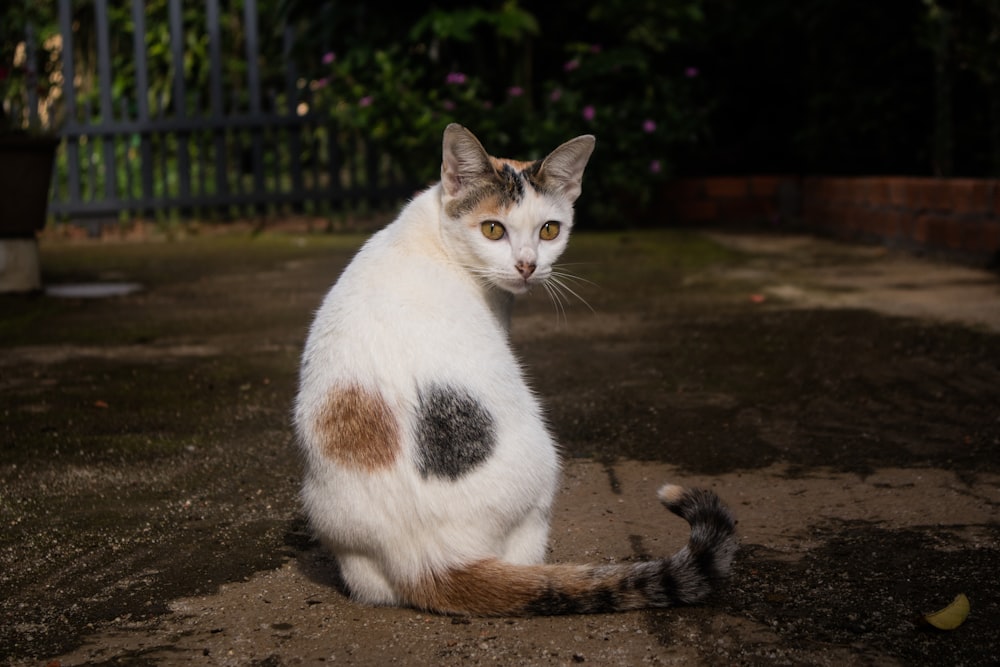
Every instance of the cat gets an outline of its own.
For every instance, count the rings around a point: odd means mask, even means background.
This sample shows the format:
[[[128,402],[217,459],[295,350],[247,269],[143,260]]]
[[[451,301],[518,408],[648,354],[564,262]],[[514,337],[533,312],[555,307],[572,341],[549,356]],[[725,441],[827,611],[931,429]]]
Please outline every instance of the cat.
[[[353,599],[366,604],[404,606],[443,614],[497,616],[607,612],[697,602],[728,572],[737,544],[734,518],[713,492],[665,485],[658,494],[665,506],[691,524],[690,543],[668,559],[613,565],[544,565],[551,509],[561,466],[539,402],[527,385],[508,338],[512,299],[553,278],[554,264],[567,245],[585,167],[596,144],[593,135],[579,136],[561,145],[540,161],[523,162],[491,157],[470,130],[453,123],[443,131],[441,181],[413,198],[394,221],[365,243],[325,297],[310,328],[303,354],[294,421],[305,466],[301,500],[315,534],[336,558],[343,583]]]

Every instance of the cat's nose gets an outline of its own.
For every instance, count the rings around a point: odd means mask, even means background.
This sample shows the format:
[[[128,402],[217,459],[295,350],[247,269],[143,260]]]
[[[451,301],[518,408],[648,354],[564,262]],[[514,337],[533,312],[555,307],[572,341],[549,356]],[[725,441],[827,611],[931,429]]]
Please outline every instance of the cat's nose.
[[[517,269],[524,279],[528,279],[532,275],[536,268],[536,263],[523,261],[516,263],[515,268]]]

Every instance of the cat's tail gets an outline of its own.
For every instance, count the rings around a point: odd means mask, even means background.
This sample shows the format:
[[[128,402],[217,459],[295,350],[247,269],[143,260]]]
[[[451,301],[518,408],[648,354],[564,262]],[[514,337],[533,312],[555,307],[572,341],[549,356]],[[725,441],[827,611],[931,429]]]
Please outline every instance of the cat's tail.
[[[642,562],[599,566],[575,565],[517,565],[494,559],[480,561],[438,575],[406,588],[404,596],[415,607],[440,613],[490,616],[601,613],[695,603],[705,597],[718,581],[726,577],[738,545],[733,515],[712,491],[667,485],[658,491],[664,506],[690,523],[691,533],[687,545],[670,557]]]

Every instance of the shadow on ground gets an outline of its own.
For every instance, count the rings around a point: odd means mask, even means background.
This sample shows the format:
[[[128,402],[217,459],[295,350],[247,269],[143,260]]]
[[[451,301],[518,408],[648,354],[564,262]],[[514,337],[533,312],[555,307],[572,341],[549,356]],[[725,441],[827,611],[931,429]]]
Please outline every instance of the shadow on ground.
[[[656,232],[577,235],[566,259],[576,297],[554,304],[542,293],[527,297],[515,316],[514,339],[564,448],[568,464],[553,527],[552,559],[565,562],[626,560],[669,553],[685,541],[684,529],[657,508],[652,491],[665,479],[715,487],[736,509],[744,542],[730,585],[702,607],[598,617],[547,619],[452,619],[352,605],[338,590],[330,561],[312,541],[296,507],[298,466],[288,424],[299,355],[311,314],[363,238],[285,232],[252,236],[234,233],[150,243],[46,242],[42,248],[46,284],[133,280],[146,286],[140,293],[101,300],[0,296],[0,619],[0,660],[7,664],[312,664],[322,659],[357,665],[402,662],[497,664],[993,664],[1000,653],[1000,521],[1000,282],[993,273],[804,237]],[[952,633],[922,631],[912,617],[945,604],[962,591],[974,604],[968,623]]]

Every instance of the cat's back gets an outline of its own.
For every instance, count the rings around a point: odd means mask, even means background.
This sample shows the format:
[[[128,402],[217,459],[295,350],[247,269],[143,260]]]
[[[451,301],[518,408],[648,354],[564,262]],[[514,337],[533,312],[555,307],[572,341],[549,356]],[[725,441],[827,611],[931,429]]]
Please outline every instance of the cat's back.
[[[483,363],[483,352],[493,346],[506,347],[506,336],[491,311],[474,279],[466,269],[449,260],[441,245],[438,221],[437,194],[434,187],[415,198],[392,224],[375,234],[357,254],[328,293],[315,318],[306,344],[304,381],[310,369],[322,369],[324,386],[340,378],[376,381],[385,389],[397,378],[404,383],[420,376],[433,376],[451,370],[460,375]]]
[[[314,320],[305,346],[295,417],[300,442],[315,465],[312,490],[319,508],[327,505],[318,499],[350,496],[352,470],[397,470],[407,479],[457,478],[456,469],[478,469],[488,475],[494,468],[514,470],[521,489],[529,479],[554,476],[557,465],[535,398],[527,389],[505,329],[490,305],[483,288],[467,268],[449,260],[441,247],[434,189],[412,201],[396,220],[366,243],[329,291]],[[429,447],[441,455],[427,458],[428,444],[421,445],[417,433],[442,446]],[[329,487],[332,463],[338,464],[340,486]],[[399,492],[392,487],[383,490],[391,500]],[[476,450],[470,443],[489,442]],[[384,454],[361,459],[375,450]],[[466,451],[451,451],[462,442]],[[497,494],[503,485],[494,480]],[[394,465],[408,460],[415,465]],[[521,451],[532,442],[532,451]]]

